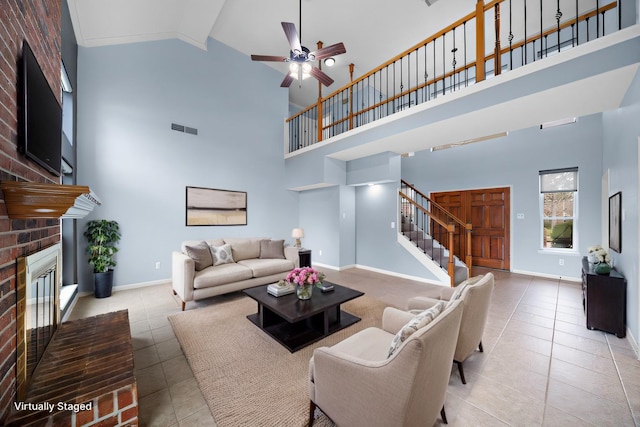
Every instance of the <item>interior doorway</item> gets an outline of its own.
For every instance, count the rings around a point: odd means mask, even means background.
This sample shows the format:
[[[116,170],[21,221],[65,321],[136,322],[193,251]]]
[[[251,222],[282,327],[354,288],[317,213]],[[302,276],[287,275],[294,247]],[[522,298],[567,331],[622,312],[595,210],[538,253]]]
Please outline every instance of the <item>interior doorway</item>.
[[[510,187],[501,187],[499,188],[479,189],[443,192],[433,192],[430,198],[466,223],[471,223],[473,228],[472,235],[472,248],[473,266],[510,270]],[[456,230],[458,234],[465,230]],[[463,257],[467,254],[463,253]]]

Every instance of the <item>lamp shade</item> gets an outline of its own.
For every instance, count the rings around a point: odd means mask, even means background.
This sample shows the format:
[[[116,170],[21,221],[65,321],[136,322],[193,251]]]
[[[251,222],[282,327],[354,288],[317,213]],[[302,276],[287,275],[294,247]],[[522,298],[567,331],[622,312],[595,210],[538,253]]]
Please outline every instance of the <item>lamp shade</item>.
[[[301,228],[295,228],[292,231],[292,233],[291,237],[298,239],[304,237],[304,230]]]

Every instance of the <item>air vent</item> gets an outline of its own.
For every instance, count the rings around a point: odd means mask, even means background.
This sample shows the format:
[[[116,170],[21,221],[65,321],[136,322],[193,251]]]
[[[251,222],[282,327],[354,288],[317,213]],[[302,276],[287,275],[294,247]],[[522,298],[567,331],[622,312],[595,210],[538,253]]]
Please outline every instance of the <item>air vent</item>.
[[[197,128],[194,128],[174,123],[171,124],[171,129],[177,131],[187,133],[192,135],[196,135],[199,133],[198,132]]]

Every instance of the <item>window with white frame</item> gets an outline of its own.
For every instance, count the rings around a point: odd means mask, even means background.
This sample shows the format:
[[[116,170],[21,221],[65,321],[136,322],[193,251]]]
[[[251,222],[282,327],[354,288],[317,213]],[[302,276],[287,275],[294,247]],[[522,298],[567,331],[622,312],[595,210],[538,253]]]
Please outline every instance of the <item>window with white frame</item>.
[[[540,189],[540,199],[542,234],[542,249],[556,249],[565,250],[574,248],[577,235],[577,209],[578,187],[578,167],[570,168],[539,171]]]

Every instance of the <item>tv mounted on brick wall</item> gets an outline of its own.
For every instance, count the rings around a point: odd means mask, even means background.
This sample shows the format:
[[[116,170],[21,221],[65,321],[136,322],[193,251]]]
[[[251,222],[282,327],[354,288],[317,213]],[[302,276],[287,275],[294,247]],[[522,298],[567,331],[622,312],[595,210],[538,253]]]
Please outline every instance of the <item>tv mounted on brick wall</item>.
[[[22,134],[20,148],[24,154],[49,171],[57,176],[61,175],[61,167],[62,109],[28,43],[24,40],[22,52],[21,75],[21,106],[22,110],[21,117],[22,121],[21,128]]]

